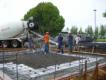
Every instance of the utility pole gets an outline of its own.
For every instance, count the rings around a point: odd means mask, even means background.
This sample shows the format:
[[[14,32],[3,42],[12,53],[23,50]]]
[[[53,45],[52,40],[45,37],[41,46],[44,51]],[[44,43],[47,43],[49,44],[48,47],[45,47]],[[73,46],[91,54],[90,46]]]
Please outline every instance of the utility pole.
[[[96,30],[96,11],[98,10],[94,9],[93,12],[94,10],[94,27]],[[95,45],[95,43],[92,48],[92,53],[94,53]],[[97,57],[96,60],[97,62]]]
[[[94,22],[95,28],[95,30],[97,25],[96,24],[96,11],[98,10],[94,9],[93,12],[94,10]],[[96,58],[96,64],[97,62],[97,56]],[[95,49],[95,44],[94,47]]]
[[[94,9],[93,12],[94,10],[94,24],[95,26],[94,26],[96,30],[96,12],[98,10]]]

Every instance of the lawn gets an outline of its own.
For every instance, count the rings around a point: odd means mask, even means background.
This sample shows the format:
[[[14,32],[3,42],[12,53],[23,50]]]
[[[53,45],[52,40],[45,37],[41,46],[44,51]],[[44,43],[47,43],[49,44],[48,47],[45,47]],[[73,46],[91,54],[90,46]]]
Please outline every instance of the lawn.
[[[106,42],[106,38],[104,39],[97,39],[96,42]]]

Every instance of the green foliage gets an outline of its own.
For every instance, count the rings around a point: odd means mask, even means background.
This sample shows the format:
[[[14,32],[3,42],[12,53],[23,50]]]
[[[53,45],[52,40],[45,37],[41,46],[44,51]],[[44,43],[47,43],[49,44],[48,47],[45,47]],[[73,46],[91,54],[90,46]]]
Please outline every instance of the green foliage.
[[[43,34],[47,31],[49,31],[51,35],[56,35],[61,31],[64,26],[64,23],[65,21],[63,17],[59,15],[59,11],[58,8],[51,3],[49,2],[44,2],[40,3],[35,7],[29,10],[25,16],[24,15],[24,20],[28,20],[29,18],[29,17],[33,16],[34,18],[34,22],[36,22],[37,23],[39,28],[37,28],[39,29],[34,31],[36,31],[42,34]]]
[[[106,39],[97,39],[96,42],[106,42]]]
[[[105,26],[101,25],[100,28],[100,33],[99,33],[101,37],[101,38],[105,38],[106,33],[106,29]]]
[[[93,37],[93,31],[92,26],[88,26],[85,30],[85,34],[86,33],[91,37]]]
[[[77,34],[78,28],[74,26],[72,26],[71,31],[72,34],[76,35]]]
[[[79,33],[81,34],[85,33],[82,31],[82,28],[80,28]]]
[[[106,17],[106,11],[104,14],[103,12],[103,17]]]
[[[95,30],[94,34],[94,38],[97,39],[99,35],[98,27],[96,27]]]

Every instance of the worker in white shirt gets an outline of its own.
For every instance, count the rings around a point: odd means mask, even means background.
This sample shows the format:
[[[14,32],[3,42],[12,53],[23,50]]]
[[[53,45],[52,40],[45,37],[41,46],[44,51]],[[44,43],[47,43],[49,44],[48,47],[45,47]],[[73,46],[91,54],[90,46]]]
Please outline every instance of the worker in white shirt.
[[[79,42],[81,38],[80,39],[80,35],[77,35],[75,39],[75,45],[74,50],[79,50]]]

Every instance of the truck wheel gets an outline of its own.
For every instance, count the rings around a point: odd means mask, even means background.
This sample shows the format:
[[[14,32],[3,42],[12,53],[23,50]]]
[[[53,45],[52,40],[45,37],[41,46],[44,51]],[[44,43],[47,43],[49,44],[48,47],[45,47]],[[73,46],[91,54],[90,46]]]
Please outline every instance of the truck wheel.
[[[11,43],[11,44],[13,48],[17,48],[19,46],[19,42],[17,40],[13,40]]]
[[[8,42],[6,41],[2,41],[2,46],[3,48],[7,48],[8,46]]]

